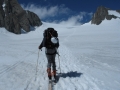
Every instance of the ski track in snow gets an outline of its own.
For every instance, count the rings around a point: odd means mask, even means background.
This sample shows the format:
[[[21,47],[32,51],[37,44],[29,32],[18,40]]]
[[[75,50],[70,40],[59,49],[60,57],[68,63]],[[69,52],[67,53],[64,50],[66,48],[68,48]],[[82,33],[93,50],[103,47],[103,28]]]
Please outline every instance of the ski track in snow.
[[[60,52],[61,58],[60,56],[61,64],[61,74],[59,80],[59,82],[55,85],[54,86],[54,90],[80,90],[80,89],[87,90],[87,89],[90,90],[100,90],[95,83],[86,76],[82,74],[84,73],[80,72],[82,71],[84,67],[82,67],[78,69],[76,68],[81,66],[78,65],[78,67],[76,63],[75,64],[73,60],[75,60],[75,59],[71,54],[68,49],[64,46],[61,46],[62,50],[61,48]],[[44,63],[48,63],[46,61],[46,57],[43,58],[42,57],[39,63],[39,68],[37,76],[37,78],[35,81],[35,75],[30,79],[29,80],[27,83],[26,88],[25,86],[24,90],[44,90],[48,88],[46,85],[48,84],[48,80],[46,70],[46,66],[42,64]],[[58,60],[56,56],[57,67],[58,68],[58,62],[57,60]],[[58,69],[58,73],[59,73],[59,69]],[[72,86],[70,87],[67,86]],[[41,61],[42,60],[44,61]],[[43,82],[40,82],[41,81]],[[34,88],[35,87],[37,88]],[[62,88],[59,88],[60,87]]]

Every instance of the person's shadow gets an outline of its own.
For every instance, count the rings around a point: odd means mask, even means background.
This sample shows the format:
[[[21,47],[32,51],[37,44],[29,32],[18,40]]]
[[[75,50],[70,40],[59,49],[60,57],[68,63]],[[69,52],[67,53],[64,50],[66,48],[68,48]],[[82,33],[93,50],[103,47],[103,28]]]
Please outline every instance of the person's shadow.
[[[58,82],[60,77],[66,78],[67,77],[74,78],[79,77],[84,73],[80,73],[76,71],[69,71],[71,72],[63,73],[58,73],[57,82]]]
[[[69,78],[74,77],[79,77],[84,73],[80,73],[76,71],[71,71],[66,73],[62,73],[61,72],[60,77],[66,78],[67,77],[71,77]]]

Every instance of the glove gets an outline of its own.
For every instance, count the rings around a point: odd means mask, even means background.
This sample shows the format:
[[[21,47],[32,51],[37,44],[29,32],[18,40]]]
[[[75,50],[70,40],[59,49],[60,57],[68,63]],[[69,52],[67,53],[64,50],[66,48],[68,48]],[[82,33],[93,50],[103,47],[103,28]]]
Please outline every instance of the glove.
[[[42,48],[41,44],[38,48],[38,49],[42,49]]]

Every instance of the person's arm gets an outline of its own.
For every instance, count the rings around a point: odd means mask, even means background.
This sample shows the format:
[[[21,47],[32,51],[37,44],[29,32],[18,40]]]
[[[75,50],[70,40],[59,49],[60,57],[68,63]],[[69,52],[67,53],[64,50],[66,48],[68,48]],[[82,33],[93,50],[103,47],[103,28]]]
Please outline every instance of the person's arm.
[[[43,41],[42,41],[38,48],[41,49],[42,49],[43,45]]]
[[[42,49],[42,47],[46,47],[46,37],[44,37],[39,47],[39,49]]]
[[[55,47],[58,48],[59,48],[59,39],[57,37],[58,41],[58,42]]]

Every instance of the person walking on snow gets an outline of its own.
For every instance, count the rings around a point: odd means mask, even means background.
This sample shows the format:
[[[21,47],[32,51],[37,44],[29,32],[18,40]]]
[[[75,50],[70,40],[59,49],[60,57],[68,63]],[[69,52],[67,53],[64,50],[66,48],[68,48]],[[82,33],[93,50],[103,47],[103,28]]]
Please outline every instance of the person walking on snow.
[[[51,79],[53,75],[55,80],[56,78],[56,66],[55,59],[57,52],[57,50],[59,46],[59,39],[57,38],[58,36],[58,34],[56,30],[53,29],[55,28],[46,28],[48,29],[44,30],[43,36],[44,36],[42,41],[39,47],[38,48],[42,50],[42,47],[45,47],[45,53],[48,61],[47,68],[48,77],[51,81]],[[51,68],[52,66],[52,70]]]

